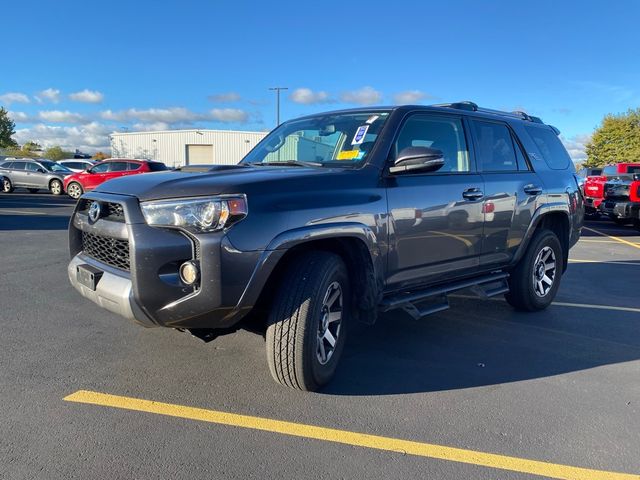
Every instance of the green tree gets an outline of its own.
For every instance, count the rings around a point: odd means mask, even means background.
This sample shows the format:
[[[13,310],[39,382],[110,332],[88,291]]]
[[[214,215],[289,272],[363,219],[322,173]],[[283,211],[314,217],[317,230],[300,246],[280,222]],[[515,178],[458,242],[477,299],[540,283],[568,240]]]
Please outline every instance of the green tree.
[[[41,149],[42,148],[37,142],[31,141],[27,141],[22,147],[22,151],[27,152],[33,152]]]
[[[52,147],[48,148],[44,151],[44,157],[55,161],[63,159],[68,157],[67,152],[63,151],[61,147],[57,146]]]
[[[587,159],[584,165],[588,167],[595,167],[624,162],[640,162],[640,108],[629,110],[625,113],[616,115],[610,114],[605,116],[601,124],[596,130],[586,147]]]
[[[8,115],[8,111],[4,107],[0,107],[0,148],[4,148],[17,147],[18,145],[16,141],[12,137],[15,133],[15,124],[12,119]]]

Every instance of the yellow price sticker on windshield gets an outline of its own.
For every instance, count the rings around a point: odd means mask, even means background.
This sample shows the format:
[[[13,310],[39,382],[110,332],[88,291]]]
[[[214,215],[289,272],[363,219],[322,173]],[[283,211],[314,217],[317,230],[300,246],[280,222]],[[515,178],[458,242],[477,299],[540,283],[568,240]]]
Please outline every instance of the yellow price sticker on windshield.
[[[339,160],[351,160],[357,158],[358,154],[359,154],[359,150],[355,149],[357,150],[351,150],[343,151],[339,152],[336,159]]]

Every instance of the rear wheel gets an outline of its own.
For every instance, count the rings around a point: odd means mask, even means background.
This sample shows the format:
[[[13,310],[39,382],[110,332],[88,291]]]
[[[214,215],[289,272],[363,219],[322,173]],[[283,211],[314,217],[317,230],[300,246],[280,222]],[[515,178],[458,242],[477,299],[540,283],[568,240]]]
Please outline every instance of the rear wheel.
[[[83,191],[82,187],[79,183],[75,182],[71,182],[67,187],[67,193],[70,197],[74,199],[78,199],[83,193]]]
[[[344,347],[350,304],[350,287],[346,268],[341,258],[333,253],[317,251],[301,255],[291,263],[284,274],[270,312],[266,337],[267,360],[272,377],[282,385],[301,390],[315,391],[330,381],[334,374]]]
[[[5,193],[10,193],[14,191],[14,188],[11,182],[8,178],[4,177],[3,179],[2,177],[2,192]]]
[[[51,181],[49,185],[51,193],[55,195],[59,195],[63,193],[63,186],[61,181],[56,179],[55,179]]]
[[[509,304],[518,310],[529,311],[537,311],[542,310],[549,306],[555,297],[560,284],[561,277],[563,270],[563,256],[562,247],[558,238],[555,233],[549,230],[540,230],[535,234],[525,254],[511,274],[509,280],[510,292],[504,295]]]

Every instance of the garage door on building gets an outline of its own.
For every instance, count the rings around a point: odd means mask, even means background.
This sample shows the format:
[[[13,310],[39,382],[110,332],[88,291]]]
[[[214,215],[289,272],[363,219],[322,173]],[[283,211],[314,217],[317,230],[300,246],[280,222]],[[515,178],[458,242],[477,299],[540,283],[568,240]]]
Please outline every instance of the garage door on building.
[[[186,145],[186,162],[188,165],[203,164],[213,164],[213,145]]]

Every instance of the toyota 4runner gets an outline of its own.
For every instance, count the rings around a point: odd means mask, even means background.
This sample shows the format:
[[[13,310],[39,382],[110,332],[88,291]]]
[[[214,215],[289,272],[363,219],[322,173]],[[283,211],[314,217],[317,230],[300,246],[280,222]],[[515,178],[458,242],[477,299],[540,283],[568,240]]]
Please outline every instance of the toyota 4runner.
[[[218,166],[208,172],[162,172],[112,180],[81,196],[70,223],[68,277],[77,290],[100,306],[146,326],[162,326],[188,331],[205,340],[238,328],[242,320],[262,321],[269,368],[276,382],[298,389],[316,390],[333,378],[351,322],[358,320],[372,325],[379,313],[400,308],[416,318],[448,308],[448,294],[470,287],[483,298],[502,294],[517,310],[536,311],[546,308],[554,299],[567,266],[568,251],[579,239],[585,207],[571,160],[558,138],[558,130],[525,113],[482,109],[470,101],[434,106],[410,106],[348,110],[313,115],[286,122],[270,133],[237,165]]]

